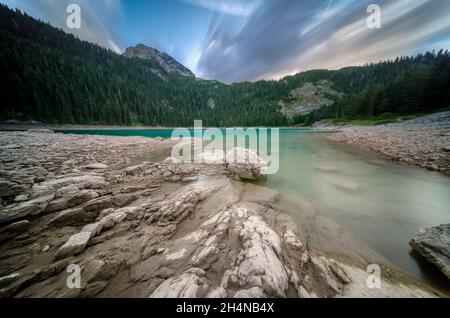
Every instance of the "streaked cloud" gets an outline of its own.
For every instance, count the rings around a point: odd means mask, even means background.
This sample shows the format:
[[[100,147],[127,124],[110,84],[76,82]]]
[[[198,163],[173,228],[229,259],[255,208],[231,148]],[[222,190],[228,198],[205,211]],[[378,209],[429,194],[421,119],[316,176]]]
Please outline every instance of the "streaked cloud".
[[[303,1],[291,0],[282,1],[266,1],[238,27],[230,22],[226,17],[211,23],[204,45],[203,54],[199,60],[198,69],[203,77],[230,82],[271,78],[278,78],[305,70],[319,68],[329,68],[334,69],[352,65],[360,65],[385,59],[393,58],[399,55],[409,55],[425,49],[440,49],[439,45],[446,45],[445,49],[450,49],[450,0],[381,0],[377,1],[382,11],[382,29],[367,29],[366,19],[369,15],[366,11],[368,5],[374,2],[367,0]]]
[[[254,12],[260,1],[250,0],[189,0],[181,0],[182,2],[204,8],[212,11],[221,13],[239,16],[248,16]]]
[[[278,78],[306,70],[320,68],[334,69],[354,65],[361,65],[403,55],[410,55],[434,49],[450,49],[450,0],[241,0],[75,0],[0,0],[11,7],[18,7],[29,14],[75,35],[84,40],[97,43],[118,52],[123,51],[126,47],[142,42],[173,55],[188,66],[199,76],[226,82],[249,81]],[[82,10],[82,28],[73,30],[66,28],[66,6],[71,3],[78,3]],[[366,22],[368,17],[367,8],[372,2],[381,6],[382,29],[368,29]]]
[[[75,1],[71,0],[2,0],[1,2],[5,3],[12,8],[16,7],[27,12],[29,14],[44,21],[49,21],[53,25],[84,40],[95,43],[119,53],[122,51],[115,38],[117,37],[117,24],[122,15],[121,0],[79,0]],[[66,11],[67,6],[73,3],[78,4],[81,9],[82,27],[79,29],[69,29],[66,25],[66,21],[69,14]]]

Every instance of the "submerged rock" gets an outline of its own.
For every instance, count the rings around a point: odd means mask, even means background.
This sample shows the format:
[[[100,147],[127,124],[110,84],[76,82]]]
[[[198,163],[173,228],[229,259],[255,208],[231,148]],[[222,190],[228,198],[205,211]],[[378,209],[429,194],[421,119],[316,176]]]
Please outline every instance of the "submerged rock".
[[[418,235],[410,241],[410,246],[428,260],[435,265],[450,279],[450,224],[446,224],[431,228],[420,230]]]
[[[314,168],[316,171],[324,173],[334,173],[339,171],[339,169],[335,167],[331,166],[318,166]]]
[[[353,193],[358,192],[360,191],[362,187],[357,183],[349,181],[343,181],[339,183],[333,183],[333,186],[338,189],[342,191]]]

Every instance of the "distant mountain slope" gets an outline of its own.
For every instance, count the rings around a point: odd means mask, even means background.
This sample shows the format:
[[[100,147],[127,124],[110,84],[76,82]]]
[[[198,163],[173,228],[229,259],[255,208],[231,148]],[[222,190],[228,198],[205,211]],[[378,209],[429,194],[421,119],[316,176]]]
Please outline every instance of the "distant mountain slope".
[[[2,104],[0,110],[0,120],[12,119],[25,121],[30,120],[51,123],[105,124],[124,125],[178,126],[192,126],[195,119],[203,119],[205,125],[220,126],[284,125],[285,121],[275,103],[255,100],[242,91],[243,85],[231,86],[215,81],[208,81],[197,79],[191,76],[180,76],[180,72],[169,72],[176,63],[166,56],[165,63],[172,68],[163,67],[156,59],[128,58],[94,44],[84,41],[18,11],[10,10],[6,5],[0,5],[0,97]],[[177,69],[187,73],[182,67],[178,65]],[[215,107],[211,107],[213,99]]]
[[[1,119],[37,120],[41,122],[95,124],[111,124],[128,125],[135,124],[158,125],[188,125],[202,109],[208,110],[206,96],[203,108],[200,101],[194,104],[187,86],[175,84],[180,80],[180,75],[167,72],[156,60],[129,59],[96,45],[78,39],[73,36],[18,11],[11,10],[4,5],[0,5],[0,70],[2,74],[0,78],[0,93],[3,106],[0,111]]]
[[[142,44],[138,44],[137,46],[127,48],[123,55],[128,58],[138,58],[143,59],[154,60],[168,73],[176,73],[180,75],[185,76],[195,77],[195,75],[186,67],[167,54],[166,53],[162,53],[156,49],[146,46]]]
[[[0,3],[0,98],[2,106],[0,110],[0,120],[33,120],[50,123],[174,126],[192,126],[195,119],[202,119],[205,126],[278,126],[300,124],[310,124],[324,118],[356,118],[378,116],[386,113],[405,114],[430,112],[450,105],[450,57],[447,51],[431,52],[413,57],[403,57],[361,67],[350,67],[335,71],[315,70],[301,73],[278,80],[236,83],[228,85],[215,81],[196,79],[190,71],[168,56],[153,49],[140,46],[131,49],[123,56],[94,44],[84,41],[18,11],[14,11]]]

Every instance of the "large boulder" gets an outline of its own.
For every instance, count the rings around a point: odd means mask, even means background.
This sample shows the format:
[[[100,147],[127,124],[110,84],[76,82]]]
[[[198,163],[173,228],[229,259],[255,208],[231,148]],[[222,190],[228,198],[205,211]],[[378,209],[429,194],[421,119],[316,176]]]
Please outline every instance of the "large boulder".
[[[237,147],[227,153],[225,160],[226,160],[226,164],[227,170],[238,176],[243,179],[250,180],[257,180],[263,177],[267,174],[267,163],[259,157],[257,153],[253,150]]]
[[[450,279],[450,224],[446,224],[431,228],[423,229],[420,230],[418,235],[410,241],[410,246],[429,261],[434,264]]]
[[[199,157],[201,161],[207,164],[214,164],[218,165],[226,163],[225,162],[225,153],[223,150],[217,149],[215,150],[207,151],[200,154]]]

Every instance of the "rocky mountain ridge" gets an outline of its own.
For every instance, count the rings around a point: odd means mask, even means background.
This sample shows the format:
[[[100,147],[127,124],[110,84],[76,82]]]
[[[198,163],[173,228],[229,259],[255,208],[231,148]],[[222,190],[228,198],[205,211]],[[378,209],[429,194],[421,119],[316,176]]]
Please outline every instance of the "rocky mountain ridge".
[[[282,114],[288,118],[292,118],[298,115],[306,115],[322,108],[332,106],[336,102],[332,99],[339,100],[346,95],[342,92],[337,91],[332,88],[333,83],[325,79],[321,79],[317,83],[307,82],[300,86],[290,92],[288,97],[278,102],[281,109]]]
[[[123,56],[130,58],[135,58],[153,60],[157,62],[167,73],[176,73],[183,76],[195,77],[194,73],[186,67],[174,59],[173,57],[154,48],[146,46],[142,44],[135,45],[137,46],[127,48]]]

